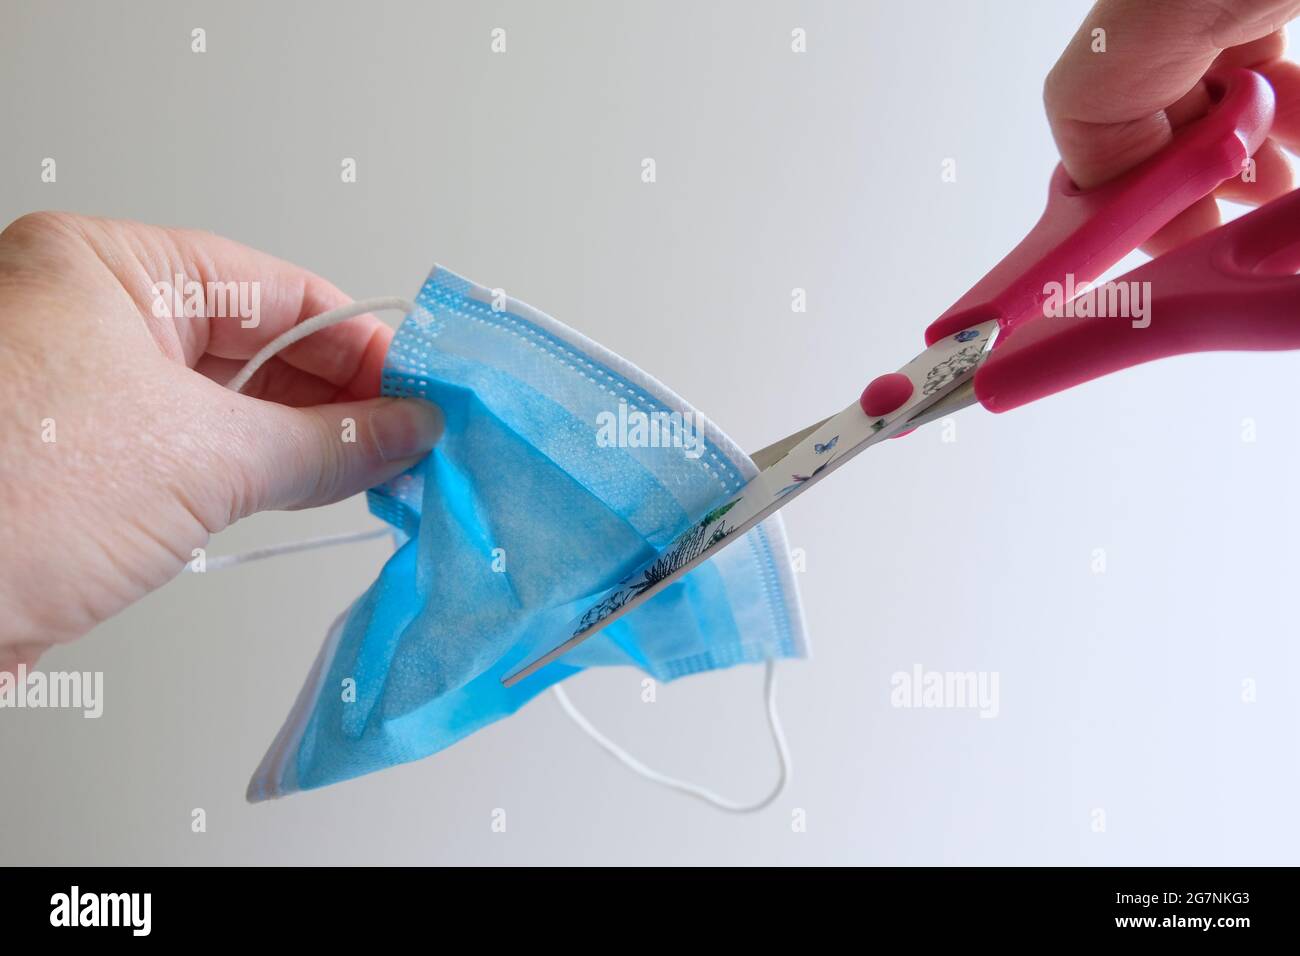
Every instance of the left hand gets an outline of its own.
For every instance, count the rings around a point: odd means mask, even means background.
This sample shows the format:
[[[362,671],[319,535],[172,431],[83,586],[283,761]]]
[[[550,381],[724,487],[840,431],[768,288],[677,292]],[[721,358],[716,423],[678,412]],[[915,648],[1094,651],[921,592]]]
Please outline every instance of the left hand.
[[[222,387],[259,348],[295,323],[351,301],[340,290],[306,270],[208,233],[41,212],[20,218],[0,234],[0,608],[0,671],[33,662],[49,644],[74,638],[176,575],[211,534],[258,510],[312,507],[342,499],[401,473],[429,450],[442,432],[441,413],[423,401],[378,398],[382,367],[394,331],[371,315],[352,319],[295,343],[261,368],[241,395]],[[261,310],[256,326],[238,316],[171,317],[157,305],[159,283],[173,284],[177,275],[201,283],[256,283]]]

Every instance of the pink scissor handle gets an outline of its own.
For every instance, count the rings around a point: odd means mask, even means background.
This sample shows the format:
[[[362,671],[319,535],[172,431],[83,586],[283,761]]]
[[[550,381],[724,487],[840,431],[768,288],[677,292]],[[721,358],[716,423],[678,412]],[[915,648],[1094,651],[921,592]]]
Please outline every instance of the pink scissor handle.
[[[990,411],[1001,412],[1128,367],[1175,354],[1220,350],[1300,350],[1300,259],[1300,190],[1296,190],[1114,280],[1114,288],[1147,289],[1145,315],[1136,325],[1130,317],[1048,317],[1024,324],[1009,340],[996,346],[974,378],[975,395]],[[1103,283],[1097,296],[1110,294]]]
[[[1042,315],[1048,283],[1060,283],[1072,275],[1076,286],[1090,282],[1187,208],[1228,179],[1242,172],[1249,158],[1265,138],[1273,117],[1274,93],[1262,76],[1247,69],[1233,69],[1207,77],[1207,86],[1218,101],[1205,116],[1178,131],[1165,149],[1121,177],[1088,191],[1079,191],[1059,164],[1051,180],[1047,207],[1035,227],[1003,260],[926,330],[926,345],[980,322],[998,318],[1004,339],[1029,318]]]

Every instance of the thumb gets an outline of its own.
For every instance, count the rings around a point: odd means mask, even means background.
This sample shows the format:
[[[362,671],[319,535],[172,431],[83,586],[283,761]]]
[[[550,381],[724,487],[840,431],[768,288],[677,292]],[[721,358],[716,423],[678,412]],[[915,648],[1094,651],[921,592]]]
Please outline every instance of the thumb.
[[[300,408],[253,400],[240,442],[233,442],[229,464],[236,468],[243,499],[234,508],[240,517],[263,510],[306,508],[336,502],[400,474],[427,453],[442,435],[445,420],[439,407],[419,399],[384,398]]]

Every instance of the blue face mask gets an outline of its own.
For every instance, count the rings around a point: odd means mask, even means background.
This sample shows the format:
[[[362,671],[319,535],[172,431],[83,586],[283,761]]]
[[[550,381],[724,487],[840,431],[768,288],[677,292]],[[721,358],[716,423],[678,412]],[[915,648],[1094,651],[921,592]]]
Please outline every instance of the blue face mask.
[[[554,642],[590,601],[667,544],[706,508],[742,486],[756,471],[748,456],[672,392],[616,355],[533,309],[435,268],[391,346],[384,373],[384,394],[423,397],[442,408],[447,428],[437,448],[411,471],[369,493],[370,510],[395,528],[399,546],[374,583],[335,624],[289,717],[249,785],[248,798],[255,801],[325,785],[428,756],[520,708],[543,689],[589,666],[631,665],[662,681],[737,664],[805,655],[806,641],[782,523],[773,517],[638,609],[624,616],[571,653],[509,689],[500,678]]]

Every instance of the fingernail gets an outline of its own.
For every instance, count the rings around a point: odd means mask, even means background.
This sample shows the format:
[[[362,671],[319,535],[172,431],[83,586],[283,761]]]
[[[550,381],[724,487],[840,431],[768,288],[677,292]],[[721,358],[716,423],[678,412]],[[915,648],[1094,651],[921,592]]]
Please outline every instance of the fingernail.
[[[370,421],[373,438],[382,458],[391,462],[418,456],[430,450],[442,435],[444,427],[444,419],[440,409],[436,406],[418,399],[394,399],[375,408],[371,414]]]

